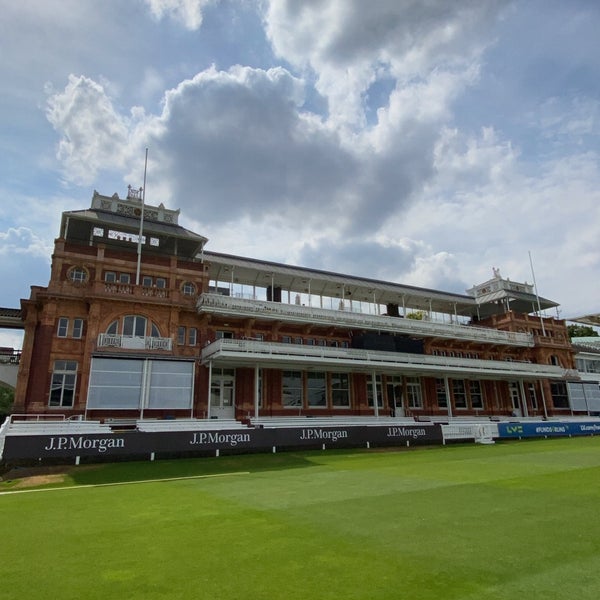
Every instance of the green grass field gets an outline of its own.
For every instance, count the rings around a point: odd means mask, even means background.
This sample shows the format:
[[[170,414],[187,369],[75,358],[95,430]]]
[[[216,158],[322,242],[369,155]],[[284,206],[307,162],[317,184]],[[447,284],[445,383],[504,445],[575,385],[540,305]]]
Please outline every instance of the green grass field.
[[[0,597],[4,599],[70,599],[191,598],[268,600],[319,599],[600,599],[600,437],[389,451],[327,451],[120,464],[74,469],[64,483],[36,491],[18,492],[14,482],[0,483],[0,506]],[[111,485],[118,482],[176,477],[180,479]]]

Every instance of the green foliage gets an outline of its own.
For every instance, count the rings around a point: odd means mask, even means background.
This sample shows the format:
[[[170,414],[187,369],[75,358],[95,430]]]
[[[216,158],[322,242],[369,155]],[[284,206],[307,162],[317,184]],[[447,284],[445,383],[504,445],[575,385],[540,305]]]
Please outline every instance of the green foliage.
[[[14,400],[14,390],[4,387],[0,387],[0,419],[4,416],[8,415],[11,412]]]
[[[202,598],[270,600],[318,598],[325,600],[447,599],[512,600],[525,597],[570,600],[576,590],[578,599],[590,600],[600,597],[600,521],[596,516],[600,497],[600,437],[500,443],[491,446],[463,445],[406,451],[348,451],[305,452],[112,465],[73,468],[72,480],[113,482],[120,479],[210,475],[191,479],[49,490],[39,493],[0,495],[1,524],[0,571],[4,599],[45,598],[131,599]]]
[[[406,318],[414,320],[422,320],[426,317],[424,311],[413,311],[415,312],[411,312],[406,315]]]
[[[598,337],[599,335],[597,331],[593,327],[589,326],[575,325],[568,325],[567,327],[569,336],[572,338],[581,337]]]

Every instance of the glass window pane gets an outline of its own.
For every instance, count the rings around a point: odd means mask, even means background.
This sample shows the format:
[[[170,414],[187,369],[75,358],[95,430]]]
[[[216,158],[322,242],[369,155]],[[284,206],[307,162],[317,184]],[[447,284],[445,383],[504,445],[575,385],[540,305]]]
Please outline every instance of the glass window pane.
[[[68,318],[61,317],[58,321],[57,336],[60,337],[67,337],[68,331],[68,322],[69,322]]]
[[[326,395],[326,375],[322,372],[311,372],[307,374],[307,385],[308,405],[312,407],[320,407],[324,408],[327,406]]]
[[[282,403],[284,407],[301,407],[303,403],[302,373],[298,371],[284,371],[282,381]]]

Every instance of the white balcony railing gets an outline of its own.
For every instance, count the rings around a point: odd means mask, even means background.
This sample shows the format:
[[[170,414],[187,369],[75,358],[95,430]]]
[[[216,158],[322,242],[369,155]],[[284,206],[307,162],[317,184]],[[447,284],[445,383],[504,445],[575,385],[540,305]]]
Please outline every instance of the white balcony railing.
[[[563,379],[576,376],[576,372],[556,366],[532,363],[460,358],[408,353],[298,345],[294,344],[227,339],[220,339],[206,346],[202,351],[203,364],[212,361],[234,365],[239,364],[260,364],[267,367],[271,365],[275,368],[311,367],[328,368],[348,368],[349,370],[370,372],[374,369],[380,372],[386,370],[400,371],[404,373],[449,375],[492,377],[503,379]]]
[[[534,343],[532,334],[501,331],[489,328],[457,324],[447,324],[429,321],[385,316],[369,315],[344,311],[294,305],[275,302],[251,300],[206,293],[200,296],[197,305],[199,312],[222,314],[230,316],[252,317],[298,323],[307,323],[328,326],[334,325],[339,327],[363,329],[395,333],[497,344],[526,347],[532,347]]]
[[[107,348],[135,349],[148,350],[161,350],[172,351],[172,339],[163,337],[146,337],[128,336],[116,334],[109,334],[103,333],[98,336],[98,347]]]

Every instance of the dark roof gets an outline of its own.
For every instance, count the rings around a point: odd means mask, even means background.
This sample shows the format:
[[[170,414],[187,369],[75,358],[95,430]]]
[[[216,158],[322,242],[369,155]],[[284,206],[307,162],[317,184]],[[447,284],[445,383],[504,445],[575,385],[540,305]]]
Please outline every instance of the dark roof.
[[[140,219],[98,209],[84,209],[86,210],[68,211],[63,213],[61,229],[61,234],[65,239],[81,242],[90,242],[93,227],[113,227],[128,233],[139,234]],[[144,249],[154,253],[175,254],[194,259],[208,239],[176,224],[161,222],[145,219],[143,225],[143,234],[157,236],[161,242],[159,247],[153,247],[146,244]],[[115,246],[120,246],[131,249],[131,243],[103,238],[103,243],[108,243]]]
[[[475,312],[475,300],[471,296],[396,283],[317,269],[308,268],[214,252],[203,251],[203,258],[209,265],[209,278],[223,282],[230,281],[232,270],[234,283],[262,287],[267,287],[273,284],[295,293],[305,293],[349,300],[373,302],[375,296],[378,304],[396,304],[402,306],[404,301],[407,308],[427,311],[431,309],[438,312],[453,313],[456,306],[456,314],[471,315]]]
[[[23,318],[21,309],[9,308],[4,307],[0,307],[0,328],[13,329],[23,329]]]

